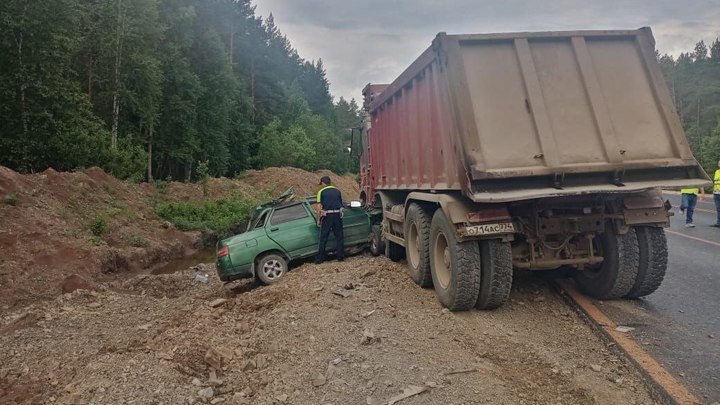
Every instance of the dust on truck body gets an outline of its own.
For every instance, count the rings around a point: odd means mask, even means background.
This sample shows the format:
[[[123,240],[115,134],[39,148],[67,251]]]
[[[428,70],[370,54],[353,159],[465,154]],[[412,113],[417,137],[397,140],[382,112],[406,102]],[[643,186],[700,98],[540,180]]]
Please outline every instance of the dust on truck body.
[[[390,85],[369,84],[363,91],[366,115],[362,133],[361,198],[382,217],[381,232],[386,254],[394,261],[406,257],[411,279],[425,287],[433,285],[442,304],[452,310],[489,309],[502,305],[509,295],[513,268],[533,270],[573,267],[575,280],[582,291],[597,298],[640,297],[658,289],[667,268],[667,244],[663,228],[669,225],[669,204],[662,201],[658,188],[706,185],[707,177],[693,157],[655,56],[653,35],[648,27],[635,30],[456,35],[438,34],[428,49]]]

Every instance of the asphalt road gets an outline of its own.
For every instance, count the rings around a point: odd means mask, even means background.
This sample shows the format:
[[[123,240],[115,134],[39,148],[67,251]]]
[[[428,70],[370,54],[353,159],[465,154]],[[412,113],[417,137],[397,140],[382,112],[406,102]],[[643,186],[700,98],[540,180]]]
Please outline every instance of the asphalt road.
[[[709,227],[716,219],[715,209],[711,194],[703,203],[699,203],[694,216],[695,228],[684,228],[685,217],[675,208],[675,216],[671,218],[672,226],[666,230],[669,249],[669,266],[664,282],[655,293],[641,299],[598,302],[597,306],[617,324],[637,328],[631,332],[636,340],[671,373],[705,403],[720,402],[720,229]],[[679,206],[680,195],[665,195],[675,207]]]

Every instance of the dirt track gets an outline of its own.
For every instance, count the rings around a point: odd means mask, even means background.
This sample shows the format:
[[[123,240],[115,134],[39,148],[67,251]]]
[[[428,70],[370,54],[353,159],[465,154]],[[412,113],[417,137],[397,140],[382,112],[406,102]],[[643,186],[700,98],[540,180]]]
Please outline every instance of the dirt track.
[[[191,270],[168,275],[142,275],[97,292],[80,291],[6,313],[0,321],[0,403],[168,404],[203,403],[387,404],[390,399],[412,386],[424,392],[400,402],[410,404],[644,404],[653,402],[637,374],[623,360],[614,355],[542,280],[526,277],[516,281],[509,304],[494,312],[450,313],[441,309],[432,290],[419,289],[406,276],[404,266],[384,259],[360,256],[343,263],[307,264],[294,269],[278,285],[256,288],[252,283],[240,283],[233,289],[221,286],[211,265],[204,266],[211,279],[208,285],[195,282]],[[210,362],[218,366],[217,381],[209,381]],[[210,304],[220,297],[228,300],[214,308]],[[349,296],[335,295],[338,289]]]

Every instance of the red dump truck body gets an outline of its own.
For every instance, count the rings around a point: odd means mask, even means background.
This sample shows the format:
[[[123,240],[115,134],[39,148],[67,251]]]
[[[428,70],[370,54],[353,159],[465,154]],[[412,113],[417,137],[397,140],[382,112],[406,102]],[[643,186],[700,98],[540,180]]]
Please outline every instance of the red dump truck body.
[[[361,172],[363,197],[373,202],[377,190],[461,191],[474,202],[489,203],[568,195],[629,192],[657,187],[674,187],[704,183],[706,177],[692,155],[655,56],[653,38],[649,27],[637,30],[465,35],[438,34],[430,47],[390,85],[368,85],[364,91],[366,109],[369,114],[365,130]]]

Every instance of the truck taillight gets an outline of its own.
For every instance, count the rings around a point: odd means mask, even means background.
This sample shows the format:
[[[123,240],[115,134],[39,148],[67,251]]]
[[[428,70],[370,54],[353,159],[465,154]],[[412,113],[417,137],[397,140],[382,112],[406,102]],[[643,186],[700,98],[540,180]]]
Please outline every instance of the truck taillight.
[[[223,257],[229,255],[229,247],[227,246],[223,246],[222,248],[217,251],[217,256],[218,258]]]
[[[510,219],[510,215],[507,209],[503,207],[504,208],[491,208],[480,210],[482,211],[471,212],[467,214],[467,218],[468,222],[473,223],[490,222],[495,221],[506,220]]]

